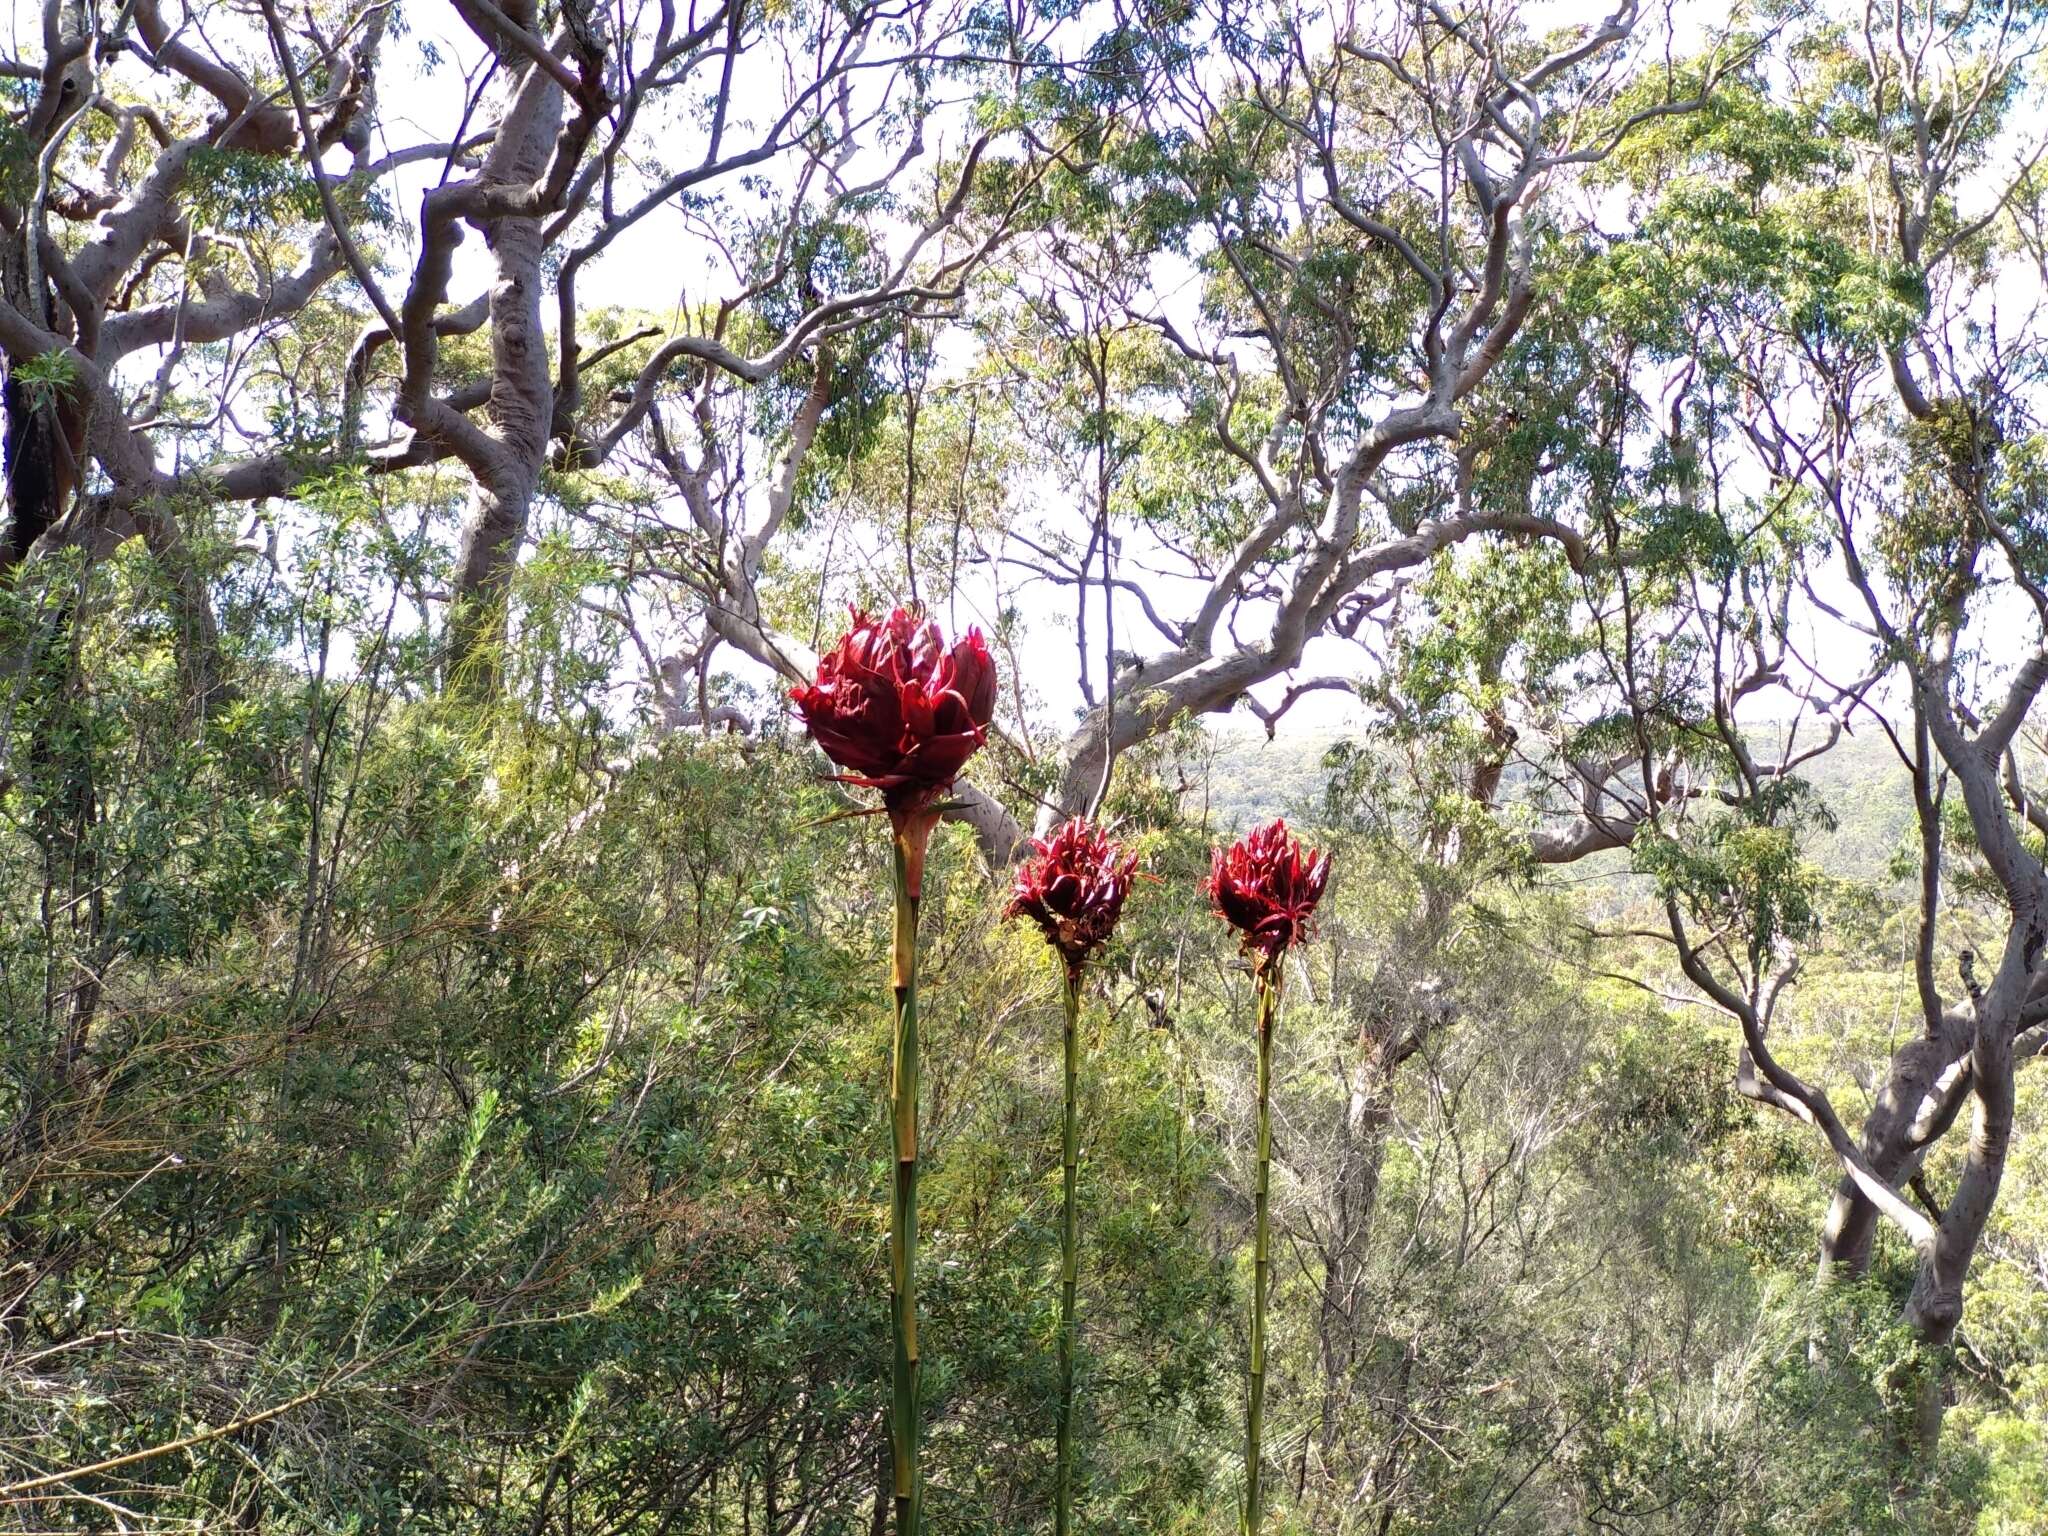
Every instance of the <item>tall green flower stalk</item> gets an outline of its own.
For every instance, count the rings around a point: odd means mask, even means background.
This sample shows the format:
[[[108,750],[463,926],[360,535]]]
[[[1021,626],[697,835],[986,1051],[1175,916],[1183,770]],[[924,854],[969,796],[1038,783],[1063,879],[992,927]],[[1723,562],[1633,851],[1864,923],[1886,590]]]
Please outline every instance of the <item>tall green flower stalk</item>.
[[[917,951],[922,869],[931,826],[927,820],[897,826],[894,838],[895,905],[892,956],[893,1029],[890,1104],[894,1151],[894,1173],[891,1212],[891,1314],[893,1345],[890,1426],[895,1517],[898,1536],[912,1536],[921,1530],[920,1418],[917,1286],[919,1135],[918,1123],[919,1047],[917,1024]]]
[[[891,953],[892,1036],[889,1102],[893,1156],[890,1237],[892,1363],[890,1425],[895,1536],[920,1536],[922,1512],[920,1377],[917,1295],[919,1132],[919,1044],[917,1022],[918,919],[927,849],[943,807],[939,802],[971,755],[984,743],[996,696],[995,669],[979,631],[971,630],[949,649],[936,626],[912,610],[899,608],[881,620],[856,610],[849,634],[819,661],[814,683],[792,691],[792,699],[814,741],[843,770],[840,781],[881,791],[893,831],[894,919]]]
[[[1047,838],[1033,841],[1034,853],[1018,870],[1007,915],[1030,917],[1064,961],[1061,1268],[1058,1362],[1060,1388],[1055,1437],[1055,1536],[1070,1536],[1072,1525],[1077,1337],[1080,1014],[1086,961],[1113,931],[1136,869],[1136,857],[1092,823],[1076,818]]]
[[[1056,1423],[1055,1536],[1068,1536],[1071,1530],[1075,1399],[1076,1307],[1078,1280],[1078,1078],[1081,981],[1078,972],[1070,971],[1064,989],[1061,1272],[1058,1360],[1060,1392]]]
[[[1257,965],[1256,1168],[1254,1190],[1254,1282],[1250,1331],[1248,1399],[1246,1430],[1246,1488],[1243,1530],[1253,1536],[1260,1530],[1263,1512],[1262,1473],[1263,1402],[1266,1380],[1267,1312],[1271,1273],[1269,1205],[1271,1152],[1270,1094],[1273,1032],[1280,1004],[1284,965],[1276,956]]]
[[[1262,1444],[1268,1345],[1267,1312],[1271,1278],[1270,1207],[1272,1050],[1288,950],[1306,937],[1329,874],[1328,856],[1304,847],[1290,835],[1284,821],[1277,819],[1226,848],[1215,849],[1207,888],[1218,914],[1239,931],[1257,987],[1256,1135],[1254,1201],[1254,1277],[1250,1330],[1245,1462],[1245,1493],[1241,1529],[1244,1536],[1261,1536],[1264,1516]]]

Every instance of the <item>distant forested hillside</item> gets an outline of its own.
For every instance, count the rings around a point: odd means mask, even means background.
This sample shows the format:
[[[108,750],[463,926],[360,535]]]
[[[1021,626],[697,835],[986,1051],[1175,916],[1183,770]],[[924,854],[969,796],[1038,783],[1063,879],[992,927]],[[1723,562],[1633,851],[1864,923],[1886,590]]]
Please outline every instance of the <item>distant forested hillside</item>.
[[[1826,873],[1846,879],[1890,882],[1894,864],[1915,827],[1909,773],[1886,734],[1871,724],[1799,769],[1797,775],[1812,784],[1836,825],[1816,828],[1806,844],[1807,855]],[[1279,731],[1271,740],[1260,730],[1225,723],[1207,732],[1208,751],[1187,756],[1189,770],[1205,769],[1209,810],[1218,829],[1242,827],[1275,815],[1299,816],[1320,814],[1331,773],[1330,752],[1343,745],[1372,750],[1371,736],[1333,728]],[[1511,770],[1503,782],[1506,799],[1513,802],[1517,777]],[[1757,734],[1774,749],[1777,739],[1768,727]]]

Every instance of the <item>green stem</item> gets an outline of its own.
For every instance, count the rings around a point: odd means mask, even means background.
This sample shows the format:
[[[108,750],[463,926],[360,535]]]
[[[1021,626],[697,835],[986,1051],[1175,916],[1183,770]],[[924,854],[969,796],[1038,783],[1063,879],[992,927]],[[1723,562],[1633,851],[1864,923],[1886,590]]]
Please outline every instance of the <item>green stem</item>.
[[[1071,1529],[1072,1483],[1072,1435],[1075,1412],[1075,1369],[1078,1226],[1077,1193],[1078,1145],[1077,1113],[1078,1029],[1082,982],[1078,972],[1070,969],[1066,985],[1063,1045],[1064,1094],[1063,1131],[1062,1277],[1059,1346],[1060,1397],[1057,1415],[1055,1536],[1069,1536]]]
[[[919,1071],[916,996],[917,931],[923,857],[922,839],[913,830],[899,829],[894,841],[895,921],[892,967],[894,1018],[890,1101],[895,1155],[891,1234],[893,1367],[890,1423],[896,1536],[919,1536],[922,1490],[919,1469],[919,1356],[916,1290]]]
[[[1255,1190],[1255,1273],[1250,1338],[1249,1396],[1247,1414],[1245,1536],[1258,1536],[1263,1523],[1261,1449],[1266,1362],[1266,1310],[1271,1268],[1269,1238],[1269,1193],[1271,1142],[1270,1109],[1271,1047],[1283,976],[1281,959],[1277,956],[1258,965],[1257,1070],[1257,1131]]]

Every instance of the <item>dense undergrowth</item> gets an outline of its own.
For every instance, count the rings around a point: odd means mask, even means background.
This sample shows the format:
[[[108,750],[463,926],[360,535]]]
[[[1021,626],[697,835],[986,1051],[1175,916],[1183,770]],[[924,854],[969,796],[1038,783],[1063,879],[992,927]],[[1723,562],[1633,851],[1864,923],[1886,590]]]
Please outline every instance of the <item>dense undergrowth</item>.
[[[595,632],[535,637],[503,705],[484,713],[426,688],[419,649],[281,586],[241,617],[246,679],[212,719],[190,717],[163,632],[84,601],[15,700],[1,868],[6,1294],[0,1433],[6,1528],[846,1533],[880,1530],[886,1415],[885,838],[847,806],[796,737],[650,733],[596,707],[606,669]],[[1860,1286],[1813,1289],[1811,1248],[1830,1173],[1814,1139],[1735,1097],[1727,1030],[1620,977],[1623,957],[1587,938],[1578,892],[1419,858],[1339,792],[1314,809],[1338,862],[1321,937],[1295,958],[1276,1091],[1277,1328],[1268,1440],[1280,1529],[1400,1532],[2003,1532],[2035,1531],[2048,1507],[2048,1224],[2029,1084],[2017,1166],[1970,1303],[1939,1467],[1930,1476],[1892,1453],[1920,1360],[1893,1322],[1909,1266],[1889,1251]],[[1086,1012],[1081,1523],[1090,1532],[1225,1532],[1235,1520],[1246,1271],[1250,979],[1195,889],[1213,833],[1172,745],[1125,765],[1109,807],[1149,867]],[[925,1456],[934,1533],[1027,1532],[1043,1526],[1050,1478],[1058,1237],[1057,982],[1036,939],[1012,926],[964,828],[936,838],[926,904]],[[1803,984],[1786,1051],[1844,1095],[1896,1029],[1902,962],[1888,889],[1842,886],[1825,960]],[[1355,1074],[1395,976],[1429,972],[1437,1010],[1408,1059]],[[1364,1190],[1369,1228],[1355,1294],[1328,1292],[1333,1212]],[[146,582],[139,558],[92,580]]]

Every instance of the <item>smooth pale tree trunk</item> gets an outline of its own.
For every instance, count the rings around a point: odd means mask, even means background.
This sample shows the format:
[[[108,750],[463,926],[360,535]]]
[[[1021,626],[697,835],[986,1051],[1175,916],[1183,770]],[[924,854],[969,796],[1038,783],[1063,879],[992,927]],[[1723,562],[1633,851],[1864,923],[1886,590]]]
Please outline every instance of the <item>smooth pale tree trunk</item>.
[[[1971,1018],[1951,1014],[1939,1034],[1914,1039],[1894,1054],[1887,1078],[1865,1120],[1860,1143],[1876,1174],[1896,1187],[1903,1187],[1917,1170],[1927,1144],[1948,1130],[1968,1093],[1938,1093],[1945,1081],[1953,1082],[1952,1070],[1969,1055]],[[1820,1248],[1821,1278],[1861,1276],[1868,1269],[1879,1212],[1849,1177],[1840,1180],[1824,1225]]]
[[[507,639],[509,591],[531,512],[532,489],[513,483],[496,494],[481,489],[463,529],[448,627],[448,682],[456,691],[475,698],[487,698],[497,693],[503,674],[503,647]]]
[[[1972,1105],[1971,1131],[1957,1185],[1936,1219],[1934,1238],[1919,1254],[1914,1284],[1902,1318],[1929,1354],[1912,1365],[1914,1412],[1910,1435],[1901,1437],[1900,1451],[1924,1468],[1938,1452],[1945,1402],[1944,1360],[1962,1316],[1965,1284],[1999,1191],[2013,1133],[2015,1044],[2024,999],[2031,994],[2029,943],[2024,930],[2010,934],[1999,975],[1968,1011],[1946,1014],[1940,1033],[1911,1043],[1895,1055],[1890,1076],[1864,1126],[1863,1147],[1879,1175],[1898,1186],[1917,1172],[1927,1146],[1949,1128],[1965,1103]],[[1821,1278],[1861,1274],[1868,1266],[1877,1215],[1867,1198],[1852,1189],[1838,1189],[1822,1236]]]
[[[1955,1191],[1944,1208],[1932,1249],[1923,1254],[1905,1312],[1905,1320],[1934,1356],[1924,1363],[1917,1389],[1915,1428],[1921,1465],[1930,1464],[1938,1451],[1945,1400],[1942,1363],[1963,1314],[1963,1294],[1969,1271],[1997,1197],[2011,1140],[2014,1112],[2013,1041],[2018,1009],[2014,1006],[2011,1020],[1993,1017],[1980,1020],[1972,1053],[1975,1104],[1970,1140]],[[2024,963],[2015,968],[2022,946],[2017,941],[2008,945],[2008,969],[2024,970]],[[2007,989],[2015,999],[2023,989],[2023,981]]]
[[[458,548],[448,632],[448,677],[460,691],[488,697],[499,685],[510,586],[538,490],[553,426],[554,392],[550,353],[542,321],[544,228],[540,217],[508,217],[493,220],[484,234],[492,255],[493,282],[488,301],[492,378],[489,406],[494,447],[487,464],[477,469],[478,490]],[[521,76],[479,180],[488,185],[534,183],[544,172],[563,115],[563,92],[552,76],[529,63]]]

